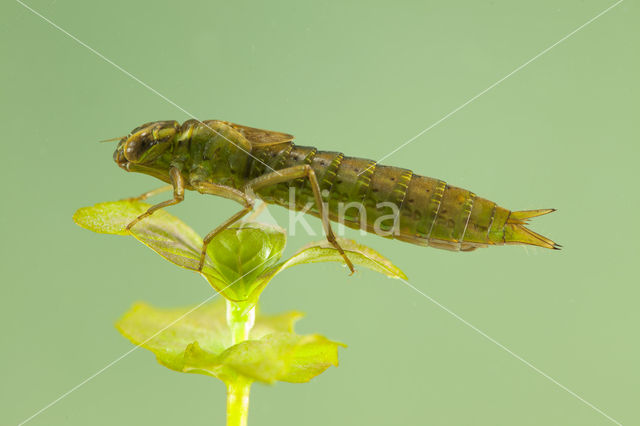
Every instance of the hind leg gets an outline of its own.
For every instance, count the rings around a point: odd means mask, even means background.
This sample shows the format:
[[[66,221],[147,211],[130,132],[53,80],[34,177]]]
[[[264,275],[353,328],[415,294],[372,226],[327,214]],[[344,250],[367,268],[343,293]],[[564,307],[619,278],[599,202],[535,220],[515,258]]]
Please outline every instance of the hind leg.
[[[319,211],[326,237],[329,243],[339,252],[352,275],[355,271],[354,267],[342,248],[337,241],[331,227],[325,207],[322,200],[319,184],[315,172],[310,166],[306,165],[295,166],[260,176],[249,182],[246,186],[245,192],[256,190],[260,188],[304,177],[308,178],[314,195],[315,203]]]

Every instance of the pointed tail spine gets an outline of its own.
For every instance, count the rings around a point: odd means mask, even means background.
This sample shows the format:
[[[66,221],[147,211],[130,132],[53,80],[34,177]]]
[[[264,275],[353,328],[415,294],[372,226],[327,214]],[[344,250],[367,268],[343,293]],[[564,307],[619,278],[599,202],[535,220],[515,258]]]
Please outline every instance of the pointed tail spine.
[[[525,244],[537,246],[550,249],[558,250],[562,247],[553,241],[529,229],[524,225],[528,224],[529,219],[554,212],[557,209],[540,209],[536,210],[512,211],[509,216],[504,226],[503,241],[506,244]]]

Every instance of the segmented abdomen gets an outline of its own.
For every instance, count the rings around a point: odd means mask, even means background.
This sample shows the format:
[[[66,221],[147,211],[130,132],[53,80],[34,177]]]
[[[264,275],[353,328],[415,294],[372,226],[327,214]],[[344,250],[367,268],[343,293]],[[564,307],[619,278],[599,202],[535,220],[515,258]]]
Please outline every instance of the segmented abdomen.
[[[471,250],[477,247],[503,242],[504,226],[508,218],[509,211],[466,190],[448,185],[444,181],[414,174],[411,170],[394,167],[377,165],[374,161],[346,156],[338,152],[319,151],[312,147],[297,146],[290,144],[259,148],[252,153],[275,170],[308,163],[314,170],[318,178],[324,201],[328,206],[330,220],[341,222],[352,228],[361,228],[389,237],[416,244],[454,250]],[[292,200],[296,211],[312,205],[308,212],[319,216],[308,179],[297,179],[291,182],[279,184],[259,190],[258,194],[264,201],[289,207]],[[254,160],[247,178],[254,178],[270,171],[265,165]]]

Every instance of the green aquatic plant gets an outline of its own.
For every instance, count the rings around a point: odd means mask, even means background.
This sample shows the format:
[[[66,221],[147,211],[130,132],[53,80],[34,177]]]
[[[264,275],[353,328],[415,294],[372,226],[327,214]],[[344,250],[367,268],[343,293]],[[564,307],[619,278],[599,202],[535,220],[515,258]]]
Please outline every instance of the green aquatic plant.
[[[294,332],[294,325],[303,315],[294,311],[276,315],[263,315],[258,308],[259,296],[276,275],[290,267],[307,263],[343,261],[342,255],[326,241],[306,245],[288,259],[282,259],[287,234],[280,227],[253,222],[243,222],[221,232],[208,247],[206,261],[200,273],[216,291],[209,298],[194,307],[167,309],[155,308],[139,301],[116,324],[117,330],[134,344],[153,352],[160,364],[175,371],[213,376],[224,382],[227,390],[227,426],[247,425],[250,386],[255,382],[272,383],[279,381],[298,383],[307,382],[330,367],[338,365],[338,348],[345,345],[317,334],[301,335]],[[131,235],[173,264],[194,272],[198,272],[202,240],[199,235],[179,219],[161,210],[127,231],[127,224],[149,208],[149,204],[132,200],[121,200],[78,209],[73,218],[78,225],[95,232],[118,235]],[[376,251],[349,240],[341,239],[340,244],[353,264],[373,270],[392,278],[406,278],[403,272]],[[210,301],[217,295],[223,296],[224,300]]]

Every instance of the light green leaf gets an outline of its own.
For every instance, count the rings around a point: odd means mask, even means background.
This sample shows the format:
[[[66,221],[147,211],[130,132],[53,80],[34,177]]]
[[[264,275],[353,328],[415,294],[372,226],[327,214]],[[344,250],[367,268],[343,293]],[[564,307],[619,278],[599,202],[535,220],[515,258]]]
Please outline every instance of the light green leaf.
[[[152,215],[137,223],[130,232],[126,230],[126,226],[133,220],[152,206],[140,201],[121,200],[121,201],[99,203],[94,206],[79,209],[73,216],[73,220],[80,226],[95,232],[119,235],[132,235],[167,260],[181,267],[192,270],[197,270],[202,244],[202,238],[192,229],[174,216],[163,210],[158,210]],[[204,272],[216,283],[215,287],[226,284],[207,258]]]
[[[186,348],[192,343],[197,341],[209,352],[216,354],[223,352],[231,344],[231,336],[225,318],[225,303],[214,303],[206,304],[196,309],[192,308],[159,309],[144,303],[140,302],[133,305],[131,309],[116,323],[116,328],[133,343],[141,346],[155,353],[160,363],[174,370],[182,371],[184,366],[183,356]]]
[[[254,289],[258,283],[257,278],[278,262],[282,255],[286,242],[286,233],[283,229],[276,226],[250,222],[252,223],[241,223],[237,226],[233,226],[221,232],[211,244],[208,252],[213,264],[227,283],[233,283],[233,291],[238,301],[252,299],[257,301],[258,294],[253,294]]]
[[[337,348],[341,345],[318,335],[300,336],[293,333],[294,324],[302,315],[298,312],[291,312],[279,315],[256,315],[256,322],[247,341],[231,346],[231,337],[226,321],[225,304],[216,302],[196,308],[160,309],[141,303],[134,305],[116,325],[117,329],[133,343],[153,352],[159,363],[173,370],[214,376],[226,382],[236,381],[240,377],[270,383],[276,380],[295,382],[306,382],[332,365],[338,365]]]
[[[302,336],[291,333],[272,333],[259,340],[251,340],[240,343],[230,348],[221,355],[222,363],[234,369],[241,374],[254,380],[271,383],[277,380],[296,383],[307,382],[324,371],[331,366],[338,366],[338,347],[343,345],[316,334]]]
[[[122,235],[129,235],[129,232],[124,228],[135,218],[146,211],[151,205],[142,202],[136,201],[121,200],[121,201],[99,203],[93,206],[81,208],[76,211],[73,216],[74,222],[84,228],[99,233]],[[153,218],[157,221],[161,221],[167,213],[161,210],[155,213],[159,216]]]
[[[388,259],[376,251],[366,246],[360,244],[352,240],[339,238],[338,241],[346,254],[353,264],[361,266],[383,274],[391,278],[400,279],[407,279],[406,275]],[[261,278],[263,281],[260,286],[265,286],[273,277],[282,271],[293,266],[307,263],[330,262],[345,262],[340,254],[327,240],[318,242],[312,243],[302,248],[290,258],[279,264],[264,274]]]
[[[262,274],[279,260],[286,241],[285,231],[275,226],[251,223],[235,225],[222,231],[208,246],[206,259],[202,274],[213,287],[229,300],[236,301],[251,299],[257,300],[257,295],[250,294],[257,284],[256,277]],[[119,201],[100,203],[92,207],[81,208],[74,214],[73,219],[78,225],[95,232],[119,235],[132,235],[167,260],[181,267],[196,271],[198,266],[203,242],[200,236],[180,220],[163,210],[158,211],[134,225],[129,233],[125,228],[130,222],[148,209],[151,205],[138,201],[123,200]]]

